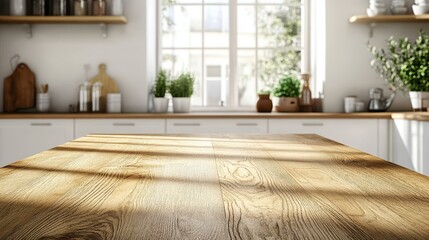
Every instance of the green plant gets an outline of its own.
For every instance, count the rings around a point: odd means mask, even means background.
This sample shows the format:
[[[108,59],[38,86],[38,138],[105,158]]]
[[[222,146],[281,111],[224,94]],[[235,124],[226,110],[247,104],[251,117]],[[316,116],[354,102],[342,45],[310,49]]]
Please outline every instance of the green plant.
[[[162,98],[165,97],[165,94],[167,90],[167,75],[165,70],[160,70],[160,71],[157,76],[154,87],[153,86],[152,92],[154,96],[158,98]]]
[[[258,90],[258,95],[270,95],[271,94],[271,90],[269,89],[263,89],[259,91]]]
[[[194,87],[194,77],[192,74],[188,73],[183,73],[175,80],[171,81],[169,87],[169,91],[173,98],[174,97],[191,97],[193,93]]]
[[[295,76],[291,75],[285,75],[284,77],[280,79],[278,83],[273,90],[274,96],[277,97],[299,97],[301,84],[300,82]]]
[[[387,41],[387,49],[378,49],[374,46],[368,46],[373,58],[371,65],[380,76],[387,81],[393,90],[399,89],[405,91],[429,91],[429,38],[421,29],[419,35],[413,43],[407,37],[396,40],[391,36]]]

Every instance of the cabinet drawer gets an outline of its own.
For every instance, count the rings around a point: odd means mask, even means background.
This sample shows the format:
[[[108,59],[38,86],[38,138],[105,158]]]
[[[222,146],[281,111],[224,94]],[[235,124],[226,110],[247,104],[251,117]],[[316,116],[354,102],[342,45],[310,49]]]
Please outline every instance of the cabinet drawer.
[[[197,134],[200,133],[267,133],[267,125],[268,123],[266,119],[167,119],[167,134],[193,133]]]
[[[75,119],[75,138],[86,136],[88,134],[165,134],[165,119]]]
[[[322,136],[371,154],[384,158],[388,158],[384,152],[379,151],[379,120],[375,119],[269,119],[269,133],[276,134],[317,134]]]

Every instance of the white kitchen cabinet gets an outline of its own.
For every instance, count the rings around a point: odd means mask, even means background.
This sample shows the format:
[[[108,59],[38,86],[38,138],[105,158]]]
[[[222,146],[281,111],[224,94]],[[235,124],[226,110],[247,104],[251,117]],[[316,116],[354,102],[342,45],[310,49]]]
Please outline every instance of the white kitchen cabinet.
[[[75,119],[75,138],[86,136],[88,134],[141,134],[165,134],[165,119]]]
[[[64,120],[52,119],[35,119],[31,120],[25,119],[14,119],[12,120],[0,120],[0,167],[4,166],[27,157],[54,147],[67,142],[73,140],[74,130],[73,119]]]
[[[384,159],[388,159],[388,134],[389,122],[385,119],[269,119],[269,134],[317,134],[330,139],[379,157]]]
[[[174,134],[187,133],[191,134],[218,133],[267,133],[268,123],[268,119],[223,119],[167,119],[166,129],[168,134]]]
[[[394,163],[415,171],[429,176],[429,122],[399,119],[394,119],[392,122],[392,148],[392,158]]]

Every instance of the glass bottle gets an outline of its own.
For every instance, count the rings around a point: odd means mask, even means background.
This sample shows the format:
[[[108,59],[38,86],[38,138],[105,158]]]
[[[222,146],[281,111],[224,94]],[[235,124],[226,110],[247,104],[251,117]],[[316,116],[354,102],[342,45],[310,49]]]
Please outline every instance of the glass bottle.
[[[74,3],[74,15],[77,16],[85,16],[87,15],[87,11],[88,7],[87,0],[75,0]]]
[[[26,0],[10,0],[10,15],[13,16],[25,16],[26,14]]]
[[[102,16],[106,15],[106,1],[104,0],[93,0],[92,4],[92,8],[93,14],[91,15],[98,16]]]
[[[91,102],[91,85],[89,82],[85,82],[79,86],[79,94],[78,111],[81,112],[90,112],[91,110],[92,105]]]
[[[311,91],[309,85],[310,75],[308,74],[302,74],[302,78],[304,82],[303,88],[301,94],[300,105],[304,108],[301,110],[306,111],[311,111],[311,107],[312,101]]]
[[[45,16],[45,0],[33,0],[33,15],[36,16]]]
[[[56,16],[65,16],[67,13],[67,4],[66,0],[53,0],[53,15]]]
[[[92,111],[95,112],[99,112],[101,111],[100,107],[101,95],[102,84],[100,82],[96,82],[92,87]]]

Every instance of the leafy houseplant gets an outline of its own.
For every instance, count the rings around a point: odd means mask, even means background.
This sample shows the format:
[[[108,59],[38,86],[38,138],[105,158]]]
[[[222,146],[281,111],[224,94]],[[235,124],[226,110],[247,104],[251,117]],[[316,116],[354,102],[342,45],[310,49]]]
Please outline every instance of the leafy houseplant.
[[[154,108],[154,112],[160,113],[164,113],[167,112],[168,108],[168,100],[170,99],[165,98],[165,96],[167,89],[167,75],[165,70],[160,70],[160,71],[157,76],[155,83],[152,90],[152,94],[154,95],[153,102]]]
[[[413,100],[413,96],[418,92],[429,92],[429,37],[421,30],[415,42],[410,41],[407,37],[396,40],[392,37],[389,38],[387,42],[387,49],[378,49],[374,46],[370,46],[369,49],[373,57],[371,65],[380,76],[385,79],[393,91],[397,89],[404,91],[410,91],[410,95],[412,98],[413,109],[425,107],[416,105],[414,103],[422,102],[422,99]],[[420,96],[422,94],[416,94]]]
[[[189,112],[190,110],[191,99],[189,98],[192,96],[194,89],[194,85],[195,79],[193,75],[189,73],[183,73],[175,80],[171,81],[168,89],[173,98],[173,111],[176,112]]]
[[[278,103],[275,107],[278,112],[294,112],[299,110],[298,102],[298,98],[300,93],[301,85],[300,81],[296,77],[292,75],[286,75],[280,79],[278,83],[273,90],[274,96],[278,98]]]

